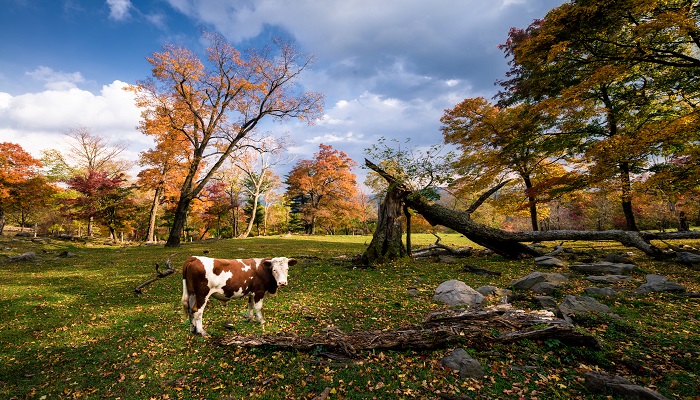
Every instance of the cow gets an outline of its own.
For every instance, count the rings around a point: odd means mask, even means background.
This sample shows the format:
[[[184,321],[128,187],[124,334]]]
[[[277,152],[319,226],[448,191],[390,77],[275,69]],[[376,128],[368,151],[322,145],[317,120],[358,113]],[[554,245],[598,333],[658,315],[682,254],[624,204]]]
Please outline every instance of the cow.
[[[183,283],[182,303],[184,310],[190,321],[190,331],[194,334],[208,336],[202,325],[202,315],[210,296],[225,303],[230,299],[248,296],[248,310],[247,319],[251,321],[254,311],[258,321],[261,325],[265,323],[262,314],[263,299],[267,293],[274,294],[278,288],[287,285],[288,267],[296,264],[297,260],[284,257],[269,258],[235,259],[220,259],[205,257],[191,256],[185,262],[182,269]]]

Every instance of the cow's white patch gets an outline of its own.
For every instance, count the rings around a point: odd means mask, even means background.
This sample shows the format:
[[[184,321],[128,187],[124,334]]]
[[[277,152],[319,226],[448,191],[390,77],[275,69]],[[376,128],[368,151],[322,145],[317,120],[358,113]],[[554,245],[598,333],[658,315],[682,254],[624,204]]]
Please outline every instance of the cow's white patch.
[[[239,262],[242,264],[243,264],[243,268],[240,270],[244,272],[251,270],[251,269],[250,265],[244,263],[243,260],[239,259],[235,260]]]
[[[288,270],[289,268],[288,263],[289,259],[285,257],[277,257],[271,259],[272,268],[272,272],[273,276],[279,285],[287,285]]]
[[[213,272],[215,259],[206,257],[195,257],[203,264],[205,271],[205,276],[208,282],[208,286],[210,290],[209,296],[210,294],[215,293],[223,294],[223,289],[227,281],[233,276],[232,272],[228,271],[222,271],[222,273],[218,275]]]

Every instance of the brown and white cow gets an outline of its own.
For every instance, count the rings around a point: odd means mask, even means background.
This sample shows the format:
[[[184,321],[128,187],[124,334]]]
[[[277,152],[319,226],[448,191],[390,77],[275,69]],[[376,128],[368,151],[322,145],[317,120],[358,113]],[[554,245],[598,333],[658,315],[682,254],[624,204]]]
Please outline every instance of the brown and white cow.
[[[266,293],[275,294],[278,288],[287,284],[288,267],[297,264],[296,259],[289,259],[285,257],[244,259],[218,259],[206,257],[190,256],[183,265],[183,289],[182,302],[185,313],[189,317],[191,333],[207,336],[202,326],[202,316],[206,305],[210,297],[226,302],[231,299],[248,296],[248,319],[252,318],[254,311],[259,322],[265,324],[261,310]]]

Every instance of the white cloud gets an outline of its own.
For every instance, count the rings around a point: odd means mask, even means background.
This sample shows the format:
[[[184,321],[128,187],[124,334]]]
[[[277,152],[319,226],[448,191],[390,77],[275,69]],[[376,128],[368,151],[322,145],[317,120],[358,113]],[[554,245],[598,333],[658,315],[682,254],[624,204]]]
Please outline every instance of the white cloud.
[[[107,0],[107,4],[110,9],[110,19],[114,20],[119,21],[123,20],[129,17],[129,12],[132,7],[130,0]]]
[[[138,153],[149,145],[151,140],[137,130],[137,126],[140,119],[140,110],[135,106],[133,94],[122,89],[128,84],[119,81],[103,86],[98,95],[75,87],[24,94],[13,96],[7,93],[0,93],[0,140],[19,144],[35,157],[39,157],[42,150],[54,149],[65,150],[65,140],[64,133],[73,128],[86,127],[94,134],[102,136],[112,141],[123,140],[131,145],[127,154],[131,157],[136,157]]]
[[[44,82],[44,86],[48,89],[53,90],[67,90],[78,87],[77,84],[84,83],[85,79],[80,72],[75,72],[69,73],[57,71],[45,66],[41,66],[33,71],[28,72],[25,74],[38,81]]]

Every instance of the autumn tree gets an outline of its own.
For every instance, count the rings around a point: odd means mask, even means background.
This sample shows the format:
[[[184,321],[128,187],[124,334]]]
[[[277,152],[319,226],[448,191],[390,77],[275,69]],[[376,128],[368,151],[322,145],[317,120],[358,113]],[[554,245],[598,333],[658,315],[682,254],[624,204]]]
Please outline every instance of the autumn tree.
[[[181,187],[167,246],[179,246],[189,206],[212,178],[217,170],[237,147],[242,139],[254,132],[259,122],[267,118],[282,120],[296,118],[312,123],[322,110],[322,97],[319,93],[300,92],[295,85],[300,75],[310,64],[312,59],[299,53],[290,43],[279,40],[274,41],[275,49],[249,50],[244,57],[218,34],[205,34],[209,46],[203,59],[187,48],[168,45],[147,59],[152,65],[152,77],[131,87],[137,94],[137,105],[144,108],[143,117],[146,121],[163,118],[169,120],[170,129],[180,132],[190,142],[192,151],[188,158],[188,167]]]
[[[17,193],[12,193],[13,189],[16,189],[17,185],[25,184],[36,175],[37,168],[41,167],[40,161],[34,158],[20,146],[16,144],[8,142],[2,142],[0,145],[0,236],[4,231],[7,207],[19,199],[16,198]]]
[[[685,24],[688,2],[676,2],[677,8],[670,7],[668,2],[632,2],[587,0],[568,3],[554,9],[541,21],[536,21],[526,29],[512,29],[503,48],[512,60],[508,80],[501,82],[506,90],[502,94],[502,100],[509,103],[531,99],[540,102],[541,110],[557,113],[562,131],[570,135],[580,145],[568,151],[581,153],[590,164],[587,173],[589,186],[605,186],[613,182],[618,189],[628,231],[637,229],[633,204],[633,176],[649,169],[651,156],[695,146],[698,136],[699,115],[694,105],[699,98],[697,86],[681,79],[673,82],[669,77],[680,77],[675,68],[685,68],[687,73],[695,69],[696,45],[692,39],[693,28]],[[638,49],[650,52],[649,60],[643,61]],[[660,54],[669,50],[666,60]]]
[[[561,136],[552,131],[555,121],[550,116],[535,109],[531,105],[524,103],[508,107],[499,107],[480,97],[466,99],[452,109],[446,110],[441,120],[443,125],[441,129],[446,143],[457,145],[460,152],[455,163],[457,177],[455,186],[467,186],[466,190],[472,191],[476,188],[489,187],[511,173],[517,174],[524,184],[532,230],[538,231],[537,204],[538,200],[534,189],[536,178],[543,182],[548,172],[554,171],[566,155]]]
[[[37,223],[37,217],[39,213],[49,208],[53,202],[53,197],[58,191],[57,187],[49,183],[43,175],[35,174],[25,180],[15,183],[10,189],[10,200],[2,203],[7,206],[7,213],[15,216],[14,218],[22,229],[32,222]]]
[[[344,152],[334,149],[330,145],[320,144],[319,149],[312,160],[301,160],[293,166],[285,182],[288,186],[286,193],[287,197],[294,200],[296,210],[301,214],[307,228],[308,233],[315,234],[319,223],[350,216],[353,209],[353,198],[357,192],[355,176],[351,171],[357,164]]]
[[[117,229],[124,227],[130,218],[133,203],[129,197],[130,188],[124,186],[125,179],[122,174],[110,175],[105,171],[88,170],[85,175],[73,177],[66,182],[69,187],[78,193],[78,197],[68,200],[68,204],[73,208],[68,212],[74,216],[88,221],[87,235],[92,238],[94,221],[100,222],[108,228],[112,239],[116,240],[116,233]]]
[[[155,238],[156,223],[159,206],[164,200],[166,192],[175,193],[182,184],[182,178],[186,173],[187,156],[191,153],[191,145],[187,138],[178,131],[170,129],[170,125],[166,119],[141,120],[140,128],[143,133],[153,135],[158,138],[156,146],[140,153],[139,164],[144,168],[138,174],[137,185],[142,188],[153,190],[153,197],[149,213],[149,222],[146,235],[147,242],[153,242]]]

